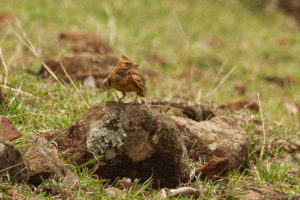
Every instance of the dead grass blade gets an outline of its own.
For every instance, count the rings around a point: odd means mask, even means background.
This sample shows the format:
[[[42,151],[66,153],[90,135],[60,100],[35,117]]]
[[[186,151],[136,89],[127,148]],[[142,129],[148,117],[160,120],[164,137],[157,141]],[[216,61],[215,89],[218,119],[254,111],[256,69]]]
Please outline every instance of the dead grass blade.
[[[230,71],[226,74],[216,87],[210,92],[208,92],[205,96],[206,98],[213,95],[224,83],[227,79],[233,72],[235,70],[235,66],[233,67],[232,67]]]
[[[23,86],[23,81],[22,81],[18,89],[18,90],[14,96],[9,102],[8,105],[8,109],[10,107],[12,103],[15,99],[18,94],[19,96],[19,94],[21,90],[22,84]]]
[[[20,35],[16,29],[10,24],[9,24],[11,29],[18,39],[31,51],[34,56],[40,60],[43,65],[53,78],[59,83],[62,88],[66,90],[66,88],[58,78],[55,74],[45,63],[41,57],[40,54],[28,38],[27,34],[26,33],[23,29],[19,21],[17,20],[16,20],[18,28],[22,35]]]
[[[207,94],[211,92],[213,87],[216,83],[220,76],[224,71],[224,67],[226,66],[226,62],[223,62],[223,63],[218,71],[218,72],[212,84],[207,93]]]
[[[258,102],[260,111],[261,118],[263,131],[263,143],[262,148],[260,154],[260,160],[262,160],[262,157],[263,155],[266,142],[266,133],[265,128],[263,115],[262,108],[261,104],[260,99],[259,93],[257,93]]]
[[[21,91],[21,90],[10,87],[0,84],[0,88],[1,87],[5,89],[11,89],[11,91],[18,92],[18,94],[26,96],[29,96],[34,98],[39,99],[39,98],[29,93]]]
[[[113,14],[112,11],[111,7],[106,3],[102,3],[104,4],[102,5],[108,18],[109,35],[109,40],[110,44],[115,44],[116,38],[117,29],[116,26],[116,22]]]
[[[191,47],[190,43],[182,27],[182,26],[179,21],[175,12],[173,10],[172,14],[173,20],[176,25],[176,30],[178,34],[183,41],[186,47],[186,51],[187,55],[188,63],[190,70],[190,76],[189,79],[191,84],[193,81],[194,70],[195,71],[192,61],[191,48]]]
[[[4,85],[5,87],[7,85],[8,73],[8,68],[5,61],[3,57],[3,53],[1,47],[0,50],[0,57],[5,70],[5,74]]]

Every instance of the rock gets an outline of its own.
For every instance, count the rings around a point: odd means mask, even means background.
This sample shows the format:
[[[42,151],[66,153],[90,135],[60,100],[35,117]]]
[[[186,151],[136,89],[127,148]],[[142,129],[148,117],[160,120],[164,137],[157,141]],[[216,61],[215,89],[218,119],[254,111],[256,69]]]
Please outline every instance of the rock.
[[[75,121],[63,135],[56,140],[59,150],[63,152],[69,160],[78,164],[78,165],[86,162],[98,155],[104,155],[96,172],[100,177],[111,179],[127,177],[131,179],[140,178],[145,181],[152,175],[154,185],[170,187],[175,186],[180,182],[184,182],[189,180],[189,173],[188,160],[186,149],[189,151],[195,160],[202,158],[208,160],[213,157],[228,158],[210,162],[207,167],[208,171],[205,175],[210,176],[218,174],[218,172],[228,171],[246,166],[248,142],[248,136],[234,119],[215,117],[207,121],[197,122],[191,119],[164,115],[152,110],[146,106],[141,104],[135,105],[123,103],[111,102],[107,102],[91,108],[82,118]]]
[[[155,200],[167,199],[165,198],[167,198],[167,194],[166,189],[165,190],[164,188],[160,190],[155,197]]]
[[[227,174],[228,170],[228,163],[229,165],[228,159],[227,157],[223,158],[218,157],[214,157],[207,162],[200,168],[197,170],[196,171],[196,176],[198,176],[201,172],[201,179],[206,179],[208,180],[218,176],[221,176]]]
[[[68,74],[73,81],[83,81],[92,76],[96,83],[97,87],[102,87],[102,83],[117,63],[119,59],[117,56],[111,55],[92,54],[86,53],[82,53],[80,54],[63,56],[60,62],[60,58],[48,60],[44,63],[59,77],[62,78],[65,82],[70,82],[69,78],[68,78],[60,64],[62,61],[62,64]],[[38,75],[44,76],[49,74],[46,68],[42,67]]]
[[[244,131],[243,131],[235,120],[229,118],[225,118],[215,117],[207,121],[196,122],[190,119],[173,116],[171,118],[176,122],[181,132],[179,136],[184,142],[187,149],[192,155],[195,160],[197,160],[200,158],[204,158],[207,160],[214,156],[219,157],[228,157],[228,170],[237,169],[242,166],[246,165],[248,142],[248,134]]]
[[[288,198],[288,196],[284,193],[280,191],[273,190],[269,188],[265,187],[251,187],[243,194],[239,196],[239,199],[252,200],[264,200],[268,199],[273,200],[287,200]]]
[[[248,99],[244,99],[242,100],[231,102],[220,106],[218,107],[223,109],[226,108],[233,110],[231,111],[237,111],[248,108],[249,109],[257,112],[258,110],[259,112],[259,107],[258,103],[252,100]]]
[[[105,191],[106,194],[109,199],[126,199],[126,193],[121,190],[117,189],[119,188],[110,187],[108,188],[106,188]],[[104,197],[101,199],[105,200],[108,199]]]
[[[88,76],[88,77],[84,79],[83,83],[83,87],[86,88],[96,88],[96,82],[94,77],[92,76]]]
[[[51,151],[44,147],[39,145],[35,145],[28,148],[25,152],[23,158],[25,164],[28,171],[30,175],[28,182],[36,186],[40,185],[44,179],[47,179],[51,177],[58,177],[62,179],[66,183],[68,183],[68,187],[72,187],[77,184],[77,180],[70,170],[65,166],[63,161],[53,154]]]
[[[75,121],[62,137],[56,140],[60,149],[66,153],[69,153],[69,158],[78,164],[83,163],[94,157],[91,153],[95,155],[104,155],[96,172],[101,178],[114,179],[118,177],[127,177],[132,179],[139,178],[144,181],[152,176],[154,185],[167,186],[175,186],[181,182],[186,182],[189,178],[190,169],[189,169],[187,152],[183,142],[179,136],[181,133],[176,124],[171,118],[154,111],[144,105],[139,104],[135,105],[125,103],[109,102],[92,107],[83,117]]]
[[[142,196],[149,196],[149,193],[140,186],[131,182],[131,179],[127,178],[122,178],[124,179],[118,180],[117,185],[120,189],[124,189],[134,191],[132,192],[137,192],[141,191],[140,194]]]
[[[4,173],[8,171],[10,180],[12,181],[21,182],[27,182],[28,180],[29,175],[22,160],[22,155],[18,149],[12,144],[6,140],[0,137],[0,171],[1,173],[5,172]]]
[[[1,121],[0,126],[1,127],[0,130],[1,130],[0,133],[0,137],[5,137],[3,138],[10,141],[15,139],[21,136],[21,134],[19,132],[8,119],[2,116],[0,116],[0,123]]]
[[[146,101],[151,104],[151,108],[160,112],[164,112],[167,114],[179,116],[183,116],[194,120],[197,121],[207,120],[215,116],[213,112],[206,106],[199,103],[186,100],[182,99],[160,98],[153,98]]]
[[[43,137],[40,136],[34,133],[29,133],[27,137],[26,138],[32,142],[38,145],[42,146],[46,146],[46,145],[48,142],[48,140]],[[48,146],[48,150],[50,150],[53,154],[57,155],[58,153],[58,148],[55,142],[56,141],[52,141]]]
[[[73,51],[77,53],[84,52],[94,53],[98,53],[103,54],[112,53],[112,47],[110,47],[107,43],[101,36],[94,33],[83,32],[73,31],[65,31],[59,34],[59,41],[61,45],[70,45]]]
[[[167,193],[169,197],[177,197],[181,196],[186,197],[191,197],[196,198],[200,197],[202,193],[201,192],[199,189],[197,189],[190,187],[180,187],[182,188],[171,189],[167,189]]]

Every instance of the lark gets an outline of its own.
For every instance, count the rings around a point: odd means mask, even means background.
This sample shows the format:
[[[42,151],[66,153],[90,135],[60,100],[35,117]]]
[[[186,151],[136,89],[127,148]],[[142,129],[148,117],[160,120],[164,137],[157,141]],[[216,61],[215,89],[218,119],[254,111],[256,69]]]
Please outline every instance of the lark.
[[[126,92],[136,92],[136,96],[134,102],[131,103],[135,103],[134,104],[138,102],[138,98],[139,96],[144,97],[144,81],[141,75],[140,75],[134,70],[140,65],[136,64],[125,56],[122,56],[122,59],[120,59],[116,66],[109,75],[108,78],[108,85],[113,88],[117,90],[122,92],[122,97],[118,99],[118,102],[122,102],[122,99],[126,96]]]

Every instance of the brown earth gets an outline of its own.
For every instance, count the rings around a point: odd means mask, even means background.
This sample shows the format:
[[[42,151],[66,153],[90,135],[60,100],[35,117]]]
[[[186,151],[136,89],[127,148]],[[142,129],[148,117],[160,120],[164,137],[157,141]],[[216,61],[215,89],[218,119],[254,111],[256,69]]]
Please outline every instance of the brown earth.
[[[289,15],[293,16],[300,26],[300,1],[298,0],[280,0],[279,3],[279,7],[286,11]]]
[[[241,100],[232,102],[226,103],[228,104],[224,104],[218,107],[222,109],[227,108],[233,110],[231,111],[236,111],[241,110],[247,108],[254,111],[259,111],[259,107],[258,103],[250,99],[243,99]]]
[[[65,31],[59,34],[59,41],[62,46],[70,46],[73,51],[74,52],[78,53],[85,52],[93,53],[106,54],[111,53],[113,52],[112,47],[109,46],[109,45],[101,36],[94,33],[85,32],[73,31]]]

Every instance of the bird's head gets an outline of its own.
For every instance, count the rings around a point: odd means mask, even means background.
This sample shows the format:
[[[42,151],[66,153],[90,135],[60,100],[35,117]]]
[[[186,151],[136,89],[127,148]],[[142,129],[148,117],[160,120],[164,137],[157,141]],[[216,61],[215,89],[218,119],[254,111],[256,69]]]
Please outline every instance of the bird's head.
[[[125,56],[123,55],[121,59],[119,61],[117,65],[118,68],[121,69],[128,70],[130,69],[137,68],[139,65],[135,63],[129,59]]]

